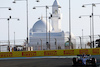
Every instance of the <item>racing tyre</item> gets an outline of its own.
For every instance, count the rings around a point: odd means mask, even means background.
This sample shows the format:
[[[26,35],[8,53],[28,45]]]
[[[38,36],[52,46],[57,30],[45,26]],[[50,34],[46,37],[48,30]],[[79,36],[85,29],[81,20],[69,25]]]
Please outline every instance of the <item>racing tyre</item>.
[[[73,62],[73,66],[77,65],[76,64],[76,58],[73,58],[72,62],[73,60],[72,64]]]
[[[93,58],[92,59],[92,66],[96,66],[96,61],[95,60],[97,59]]]
[[[83,63],[81,59],[78,60],[78,65],[81,66],[83,65]]]

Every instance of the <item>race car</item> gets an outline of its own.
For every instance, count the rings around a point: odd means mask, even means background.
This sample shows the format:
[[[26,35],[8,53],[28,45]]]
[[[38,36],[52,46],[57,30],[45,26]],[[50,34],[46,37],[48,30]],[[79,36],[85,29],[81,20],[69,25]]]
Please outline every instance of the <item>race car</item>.
[[[77,58],[73,58],[72,60],[72,64],[73,66],[77,66],[81,65],[84,66],[82,65],[89,66],[87,65],[92,66],[96,66],[96,58],[91,58],[91,55],[77,55]],[[78,59],[78,57],[79,57],[79,58]]]

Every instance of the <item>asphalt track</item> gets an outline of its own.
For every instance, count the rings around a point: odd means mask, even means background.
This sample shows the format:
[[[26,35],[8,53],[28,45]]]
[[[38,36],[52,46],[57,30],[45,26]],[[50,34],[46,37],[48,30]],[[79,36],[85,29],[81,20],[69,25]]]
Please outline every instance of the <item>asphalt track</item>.
[[[15,59],[11,60],[0,60],[0,67],[72,67],[71,64],[71,59],[67,59],[63,58],[62,59],[60,58],[56,59],[58,58],[41,58],[37,59],[19,59],[13,60]]]
[[[0,60],[0,67],[72,67],[72,59],[66,58],[32,58],[30,59],[10,59]],[[82,66],[77,66],[80,67]]]

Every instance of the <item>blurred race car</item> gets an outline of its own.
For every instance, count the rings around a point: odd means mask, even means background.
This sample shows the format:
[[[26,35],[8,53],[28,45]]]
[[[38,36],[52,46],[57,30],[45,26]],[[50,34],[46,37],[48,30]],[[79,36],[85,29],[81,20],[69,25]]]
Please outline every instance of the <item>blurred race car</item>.
[[[73,58],[72,61],[72,65],[75,66],[84,65],[89,66],[87,65],[92,66],[96,66],[96,58],[91,58],[91,55],[77,55],[77,58]],[[78,59],[78,57],[79,57],[79,58]]]

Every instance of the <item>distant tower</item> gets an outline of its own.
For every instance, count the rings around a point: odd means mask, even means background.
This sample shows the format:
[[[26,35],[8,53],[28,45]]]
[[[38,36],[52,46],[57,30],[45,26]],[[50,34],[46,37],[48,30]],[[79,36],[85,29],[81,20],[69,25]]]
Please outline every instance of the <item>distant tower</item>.
[[[60,7],[57,0],[55,0],[52,6],[52,16],[51,20],[52,18],[52,23],[53,31],[56,32],[61,32],[61,17],[60,8],[58,7]]]

